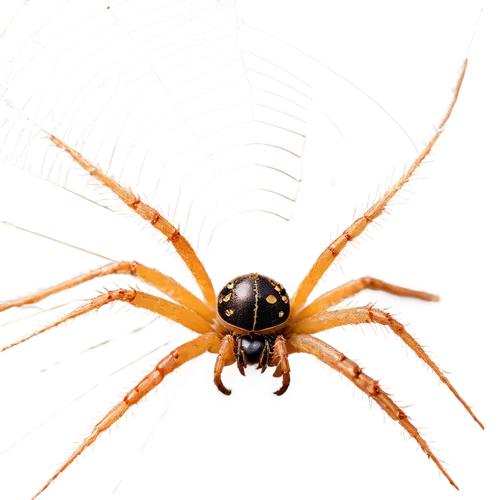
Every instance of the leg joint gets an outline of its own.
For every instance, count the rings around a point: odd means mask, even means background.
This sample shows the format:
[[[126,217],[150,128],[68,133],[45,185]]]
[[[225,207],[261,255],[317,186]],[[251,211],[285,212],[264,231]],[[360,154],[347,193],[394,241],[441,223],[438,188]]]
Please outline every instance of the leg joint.
[[[362,368],[357,365],[354,365],[353,368],[353,374],[354,378],[359,378],[359,377],[363,372]]]
[[[137,208],[141,203],[141,201],[139,197],[134,195],[134,200],[129,203],[126,204],[135,211]]]
[[[152,218],[150,222],[151,225],[154,226],[157,224],[161,217],[159,213],[157,212],[155,212],[155,214]]]
[[[168,236],[167,240],[170,242],[175,242],[180,236],[180,232],[177,228],[170,236]]]
[[[328,248],[328,249],[331,253],[334,258],[338,255],[338,251],[337,253],[335,249],[332,244]]]

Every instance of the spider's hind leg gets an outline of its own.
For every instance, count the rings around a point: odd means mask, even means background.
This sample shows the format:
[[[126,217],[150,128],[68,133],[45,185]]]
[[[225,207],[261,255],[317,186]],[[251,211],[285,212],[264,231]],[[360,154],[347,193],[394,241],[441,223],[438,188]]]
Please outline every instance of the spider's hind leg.
[[[212,352],[220,341],[216,335],[212,334],[203,335],[180,346],[175,349],[158,363],[152,372],[145,376],[134,388],[130,390],[120,402],[112,408],[62,465],[57,470],[53,475],[37,493],[33,498],[33,500],[49,487],[51,483],[73,463],[77,457],[81,455],[84,450],[94,443],[101,434],[108,429],[124,415],[128,410],[162,382],[164,378],[185,363],[207,352]]]
[[[449,481],[458,491],[458,487],[446,471],[441,463],[432,451],[427,443],[422,437],[415,426],[409,420],[405,412],[399,407],[394,402],[385,391],[382,390],[379,383],[364,373],[362,369],[354,362],[328,344],[310,335],[294,334],[288,338],[287,342],[290,352],[311,354],[343,375],[377,403],[387,415],[400,424],[410,436],[414,438],[423,450],[445,476]]]

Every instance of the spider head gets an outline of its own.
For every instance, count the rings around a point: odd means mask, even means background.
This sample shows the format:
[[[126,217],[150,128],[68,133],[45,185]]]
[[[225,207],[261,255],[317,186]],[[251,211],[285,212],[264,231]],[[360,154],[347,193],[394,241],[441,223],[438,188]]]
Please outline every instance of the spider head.
[[[290,303],[288,295],[282,285],[267,277],[254,273],[237,277],[226,285],[220,292],[218,298],[218,314],[224,322],[242,332],[256,332],[271,333],[286,322],[290,314]]]
[[[253,335],[240,335],[236,336],[236,342],[235,346],[236,352],[236,361],[240,375],[244,377],[257,377],[268,372],[270,367],[269,363],[271,359],[271,354],[274,342],[274,335]]]

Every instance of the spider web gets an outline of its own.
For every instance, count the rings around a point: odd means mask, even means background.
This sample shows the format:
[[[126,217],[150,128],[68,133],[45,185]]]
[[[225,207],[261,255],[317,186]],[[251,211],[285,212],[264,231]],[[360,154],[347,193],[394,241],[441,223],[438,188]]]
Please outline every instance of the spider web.
[[[198,2],[151,2],[145,7],[139,2],[106,2],[102,0],[76,6],[71,2],[25,3],[3,32],[0,91],[3,121],[0,133],[1,144],[0,158],[9,164],[19,166],[115,211],[125,211],[113,196],[91,183],[62,152],[47,146],[46,132],[55,134],[142,197],[180,227],[206,260],[213,241],[217,252],[226,239],[217,240],[221,228],[229,227],[234,239],[248,240],[248,233],[262,232],[261,214],[268,219],[265,230],[272,238],[282,237],[283,223],[294,216],[307,157],[309,136],[318,137],[318,129],[329,138],[330,156],[321,160],[323,165],[332,165],[331,179],[340,178],[339,165],[347,171],[354,162],[345,151],[346,140],[351,142],[352,150],[361,139],[365,148],[386,153],[394,135],[387,134],[388,126],[403,138],[402,159],[413,149],[396,122],[356,87],[309,56],[244,21],[236,3]],[[28,36],[21,44],[16,38],[16,27],[22,25]],[[372,131],[384,129],[385,138]],[[315,168],[308,163],[308,175]],[[249,245],[259,246],[252,237]],[[402,163],[394,158],[392,164]]]

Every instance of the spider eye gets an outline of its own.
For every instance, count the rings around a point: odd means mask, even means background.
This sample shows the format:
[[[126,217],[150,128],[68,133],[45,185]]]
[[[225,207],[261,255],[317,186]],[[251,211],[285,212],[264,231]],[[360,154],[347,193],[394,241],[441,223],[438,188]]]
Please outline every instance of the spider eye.
[[[245,331],[258,331],[270,329],[285,323],[289,316],[290,312],[289,298],[283,286],[270,278],[257,274],[249,274],[238,277],[227,284],[220,292],[218,298],[218,312],[221,318],[227,323]]]

